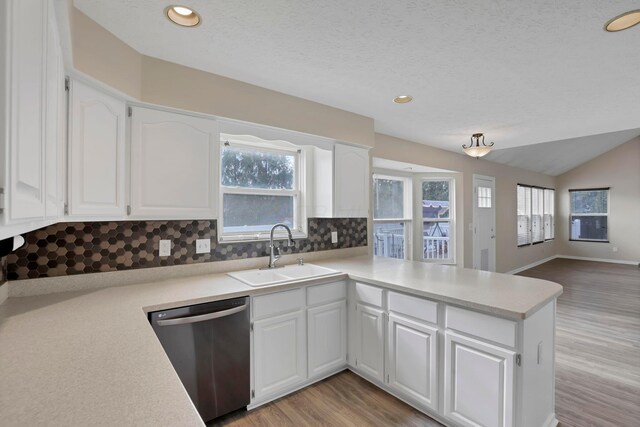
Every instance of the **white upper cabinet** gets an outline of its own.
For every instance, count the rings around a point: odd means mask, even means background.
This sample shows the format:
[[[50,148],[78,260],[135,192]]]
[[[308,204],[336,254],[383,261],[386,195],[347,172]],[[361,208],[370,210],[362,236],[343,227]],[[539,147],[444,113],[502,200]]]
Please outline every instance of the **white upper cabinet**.
[[[46,108],[45,112],[46,128],[45,137],[46,203],[45,214],[48,219],[60,218],[64,213],[64,162],[66,115],[65,75],[55,16],[54,8],[50,7],[48,12],[49,18],[48,26],[46,70]]]
[[[126,107],[124,102],[77,81],[71,81],[70,126],[69,173],[69,216],[102,219],[122,219],[126,216],[125,193],[125,129]]]
[[[39,228],[56,220],[62,216],[64,199],[63,184],[66,111],[64,85],[64,69],[53,4],[48,0],[9,0],[0,2],[0,100],[0,128],[3,132],[0,142],[0,208],[0,239]]]
[[[14,0],[5,2],[3,6],[6,13],[2,31],[6,42],[2,45],[4,61],[9,61],[5,68],[9,73],[9,85],[7,89],[9,102],[3,106],[9,109],[3,114],[8,125],[8,137],[9,142],[6,159],[8,163],[7,208],[5,223],[14,223],[21,220],[32,220],[43,219],[45,214],[45,98],[46,94],[45,85],[48,9],[49,2],[39,0]]]
[[[471,427],[483,426],[490,427],[510,427],[514,425],[514,402],[515,352],[484,342],[447,331],[445,335],[444,388],[444,406],[445,416],[460,425]]]
[[[369,207],[370,180],[369,171],[369,153],[367,149],[340,144],[336,144],[334,148],[334,217],[368,217]]]
[[[131,213],[132,217],[179,219],[213,219],[217,217],[217,209],[219,141],[217,124],[215,120],[147,108],[133,107],[131,123]]]

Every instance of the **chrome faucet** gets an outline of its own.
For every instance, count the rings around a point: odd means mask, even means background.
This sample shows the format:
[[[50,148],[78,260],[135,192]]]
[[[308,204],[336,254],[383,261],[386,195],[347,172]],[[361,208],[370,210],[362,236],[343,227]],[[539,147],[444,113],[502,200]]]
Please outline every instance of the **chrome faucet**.
[[[288,247],[294,246],[294,242],[290,228],[286,224],[278,223],[273,226],[270,233],[270,246],[269,244],[270,252],[270,256],[269,263],[267,268],[270,269],[276,268],[276,262],[281,258],[280,252],[280,248],[274,245],[274,232],[279,226],[287,230],[288,236]]]

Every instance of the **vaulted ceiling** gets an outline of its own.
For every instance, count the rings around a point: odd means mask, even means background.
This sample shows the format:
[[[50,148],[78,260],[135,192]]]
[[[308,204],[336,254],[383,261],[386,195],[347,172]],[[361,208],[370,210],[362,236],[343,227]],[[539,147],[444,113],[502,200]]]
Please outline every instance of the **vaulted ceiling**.
[[[473,132],[483,132],[502,149],[640,128],[640,26],[614,34],[602,30],[606,20],[639,6],[637,0],[562,0],[517,1],[507,0],[389,0],[309,1],[271,0],[257,1],[189,0],[181,2],[202,14],[202,25],[189,29],[176,26],[167,20],[162,11],[171,2],[159,0],[74,0],[79,9],[141,53],[244,81],[375,118],[375,131],[458,152]],[[414,102],[402,105],[394,104],[391,99],[400,94],[413,95]],[[492,159],[501,161],[498,151]]]

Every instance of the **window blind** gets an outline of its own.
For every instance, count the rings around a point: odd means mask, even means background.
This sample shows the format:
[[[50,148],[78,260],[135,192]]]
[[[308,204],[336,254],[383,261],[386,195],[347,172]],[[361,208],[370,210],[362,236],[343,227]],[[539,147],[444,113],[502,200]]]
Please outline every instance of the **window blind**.
[[[538,243],[544,241],[544,226],[543,222],[544,202],[544,189],[533,187],[531,190],[531,201],[532,199],[531,208],[531,235],[532,243]]]
[[[555,201],[555,190],[551,189],[544,189],[544,236],[545,240],[555,239],[554,215],[555,209],[554,205]]]
[[[531,187],[519,185],[517,187],[517,242],[518,246],[530,244],[531,242],[531,226],[530,222],[531,202]]]

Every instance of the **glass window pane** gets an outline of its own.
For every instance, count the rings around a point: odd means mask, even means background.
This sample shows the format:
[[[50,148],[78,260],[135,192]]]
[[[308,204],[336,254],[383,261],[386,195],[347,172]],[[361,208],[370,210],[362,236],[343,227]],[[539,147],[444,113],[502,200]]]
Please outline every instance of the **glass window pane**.
[[[492,200],[491,187],[483,187],[479,186],[477,189],[477,194],[478,198],[477,202],[479,208],[491,208],[492,204]]]
[[[450,182],[448,181],[425,181],[422,185],[422,194],[423,218],[427,219],[444,218],[450,218],[450,213],[449,209],[450,205],[449,193],[450,194],[449,188]]]
[[[600,216],[571,216],[571,240],[597,240],[608,241],[607,223],[608,217],[599,215]]]
[[[221,184],[225,186],[266,189],[293,189],[295,184],[295,154],[266,152],[236,147],[224,147],[222,154]]]
[[[294,226],[294,196],[251,195],[237,194],[223,194],[223,232],[248,232],[269,231],[274,224],[279,223],[283,223],[291,227]]]
[[[571,209],[571,213],[581,214],[586,213],[593,213],[608,214],[608,190],[588,190],[586,191],[570,191]]]
[[[404,182],[400,180],[380,179],[375,179],[374,184],[374,219],[385,219],[404,218]]]
[[[450,244],[450,223],[446,221],[424,221],[423,226],[423,240],[422,244],[423,250],[423,258],[428,260],[437,259],[450,259],[451,257],[449,252]]]
[[[405,259],[405,228],[404,223],[374,223],[374,255],[401,259]]]

